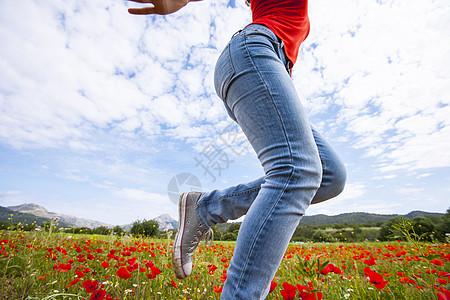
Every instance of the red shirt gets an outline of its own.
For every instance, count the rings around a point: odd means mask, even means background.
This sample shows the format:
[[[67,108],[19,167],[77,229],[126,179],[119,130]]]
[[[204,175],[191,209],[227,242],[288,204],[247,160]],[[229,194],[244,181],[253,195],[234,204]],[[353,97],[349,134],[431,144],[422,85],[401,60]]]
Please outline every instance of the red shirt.
[[[293,66],[297,60],[300,44],[305,40],[309,33],[310,25],[307,12],[308,0],[251,0],[252,23],[265,25],[270,29],[284,42],[285,52]]]

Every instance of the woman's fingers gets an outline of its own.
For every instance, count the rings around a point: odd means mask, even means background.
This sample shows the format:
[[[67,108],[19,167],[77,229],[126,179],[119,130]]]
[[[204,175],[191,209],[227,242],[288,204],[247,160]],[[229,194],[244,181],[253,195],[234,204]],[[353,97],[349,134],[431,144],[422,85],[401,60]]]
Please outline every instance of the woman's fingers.
[[[143,8],[132,8],[128,9],[128,12],[131,14],[140,15],[155,14],[156,12],[155,8],[153,7],[147,7]],[[129,0],[132,1],[136,1],[134,0]]]
[[[127,0],[130,1],[140,3],[152,3],[152,0]]]
[[[131,14],[140,15],[155,14],[156,12],[154,6],[149,6],[151,7],[135,8],[129,8],[128,11]],[[153,4],[153,0],[128,0],[128,1],[147,4],[148,3]]]

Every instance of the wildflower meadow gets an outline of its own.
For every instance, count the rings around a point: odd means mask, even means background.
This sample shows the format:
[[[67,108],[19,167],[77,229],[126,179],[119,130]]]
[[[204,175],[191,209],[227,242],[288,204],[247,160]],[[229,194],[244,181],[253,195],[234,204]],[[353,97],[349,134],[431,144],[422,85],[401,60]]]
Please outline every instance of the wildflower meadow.
[[[211,247],[201,246],[196,251],[192,276],[184,280],[177,279],[172,271],[171,260],[172,240],[166,239],[89,235],[72,235],[60,232],[40,232],[0,231],[0,299],[219,299],[234,249],[234,242],[215,242]],[[412,240],[407,242],[319,243],[290,244],[281,265],[272,282],[268,299],[450,299],[450,245],[446,243],[426,244]]]

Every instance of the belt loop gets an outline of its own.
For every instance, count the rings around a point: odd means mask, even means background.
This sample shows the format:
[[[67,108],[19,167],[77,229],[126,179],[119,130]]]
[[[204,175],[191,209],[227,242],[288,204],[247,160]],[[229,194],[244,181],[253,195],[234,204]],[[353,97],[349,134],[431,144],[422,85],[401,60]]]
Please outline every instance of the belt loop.
[[[242,32],[242,29],[239,30],[232,35],[232,39],[233,38],[237,35]]]

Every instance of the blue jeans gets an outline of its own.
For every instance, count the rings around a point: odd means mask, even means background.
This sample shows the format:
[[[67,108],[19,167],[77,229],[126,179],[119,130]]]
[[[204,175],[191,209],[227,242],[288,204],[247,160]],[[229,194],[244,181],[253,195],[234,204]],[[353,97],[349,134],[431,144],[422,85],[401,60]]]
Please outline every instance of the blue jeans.
[[[345,169],[336,154],[317,132],[311,127],[287,70],[289,62],[284,53],[282,43],[273,32],[263,25],[249,25],[233,37],[219,58],[215,70],[215,87],[219,97],[223,100],[231,118],[239,124],[254,149],[263,167],[265,176],[250,183],[242,184],[222,190],[216,190],[203,194],[198,203],[197,214],[200,223],[209,227],[221,223],[246,215],[240,229],[233,257],[227,272],[227,280],[224,286],[221,299],[263,299],[267,296],[270,285],[295,230],[310,203],[324,201],[337,195],[342,191],[345,181]]]

